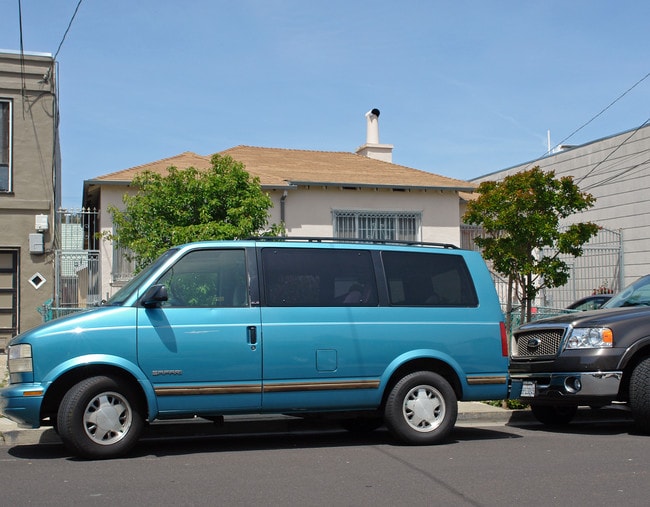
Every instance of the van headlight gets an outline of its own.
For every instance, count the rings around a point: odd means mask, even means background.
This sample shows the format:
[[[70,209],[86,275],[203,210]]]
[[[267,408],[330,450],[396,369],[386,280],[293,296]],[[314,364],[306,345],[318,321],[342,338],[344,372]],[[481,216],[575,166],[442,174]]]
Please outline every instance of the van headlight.
[[[613,345],[613,334],[610,328],[574,328],[568,338],[565,346],[566,350],[577,349],[611,348]]]
[[[15,373],[28,373],[33,371],[32,354],[32,349],[30,344],[18,344],[8,347],[8,369],[10,374]]]

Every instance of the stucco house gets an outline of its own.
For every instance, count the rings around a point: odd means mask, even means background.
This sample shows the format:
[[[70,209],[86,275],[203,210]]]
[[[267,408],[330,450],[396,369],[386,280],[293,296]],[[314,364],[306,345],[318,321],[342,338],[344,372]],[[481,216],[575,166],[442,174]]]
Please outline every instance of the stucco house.
[[[596,198],[595,205],[587,211],[569,217],[565,223],[592,221],[603,227],[599,236],[588,245],[584,259],[571,260],[574,273],[568,285],[562,289],[547,292],[545,302],[558,308],[598,290],[616,291],[640,277],[650,273],[650,125],[646,122],[640,127],[580,145],[558,147],[554,152],[540,159],[527,162],[471,180],[472,184],[490,180],[499,181],[509,175],[538,166],[545,171],[554,170],[556,177],[571,176],[580,189],[590,193]]]
[[[270,195],[274,206],[270,211],[270,223],[284,223],[288,236],[335,237],[393,239],[460,244],[459,192],[470,192],[476,185],[392,163],[392,145],[379,143],[378,122],[379,110],[366,113],[367,141],[353,153],[300,150],[246,146],[237,146],[219,152],[241,162],[249,173],[259,178],[263,189]],[[146,170],[165,174],[168,167],[186,168],[192,166],[199,169],[209,167],[210,157],[187,152],[171,157],[97,177],[84,182],[83,207],[99,210],[99,231],[113,231],[112,217],[106,210],[109,204],[121,207],[123,194],[136,192],[130,184],[136,174]],[[100,247],[102,295],[109,296],[131,275],[131,267],[124,264],[121,252],[114,250],[112,242],[102,241]]]
[[[48,54],[0,52],[0,231],[0,347],[1,351],[10,337],[42,322],[37,308],[52,296],[55,282],[54,269],[54,251],[57,247],[55,213],[60,201],[61,169],[58,130],[58,107],[55,60]]]

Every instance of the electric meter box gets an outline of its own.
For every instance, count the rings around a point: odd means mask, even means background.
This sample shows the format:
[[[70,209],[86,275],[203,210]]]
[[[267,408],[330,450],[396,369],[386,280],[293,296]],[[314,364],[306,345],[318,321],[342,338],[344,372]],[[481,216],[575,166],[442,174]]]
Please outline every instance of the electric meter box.
[[[47,231],[49,228],[49,224],[48,215],[42,214],[40,214],[35,216],[35,227],[36,231],[42,232],[43,231]]]
[[[40,254],[44,253],[44,241],[43,234],[37,233],[30,233],[29,236],[29,247],[30,253],[36,254]]]

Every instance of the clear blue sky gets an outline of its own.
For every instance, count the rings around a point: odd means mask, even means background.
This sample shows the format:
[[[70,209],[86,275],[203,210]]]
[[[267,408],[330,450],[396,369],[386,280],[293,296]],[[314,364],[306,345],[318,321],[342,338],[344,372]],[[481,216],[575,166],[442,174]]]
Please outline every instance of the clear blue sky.
[[[645,0],[614,1],[592,0],[497,1],[387,0],[83,0],[58,55],[63,167],[63,206],[80,207],[83,180],[189,151],[205,155],[239,145],[352,152],[365,142],[365,111],[380,108],[380,142],[394,145],[393,162],[459,179],[469,179],[543,156],[547,148],[547,130],[554,145],[566,138],[650,72],[648,29],[650,3]],[[21,0],[24,51],[56,53],[79,0]],[[650,118],[650,81],[649,77],[565,143],[580,144],[637,127]],[[0,0],[0,49],[20,49],[18,0]]]

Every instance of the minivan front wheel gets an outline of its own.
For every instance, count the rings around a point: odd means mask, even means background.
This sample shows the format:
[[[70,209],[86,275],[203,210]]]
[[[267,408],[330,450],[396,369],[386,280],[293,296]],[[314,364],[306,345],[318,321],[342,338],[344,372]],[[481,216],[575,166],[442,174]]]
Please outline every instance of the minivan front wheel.
[[[73,452],[82,457],[98,459],[113,458],[127,453],[136,443],[142,431],[144,423],[141,413],[137,405],[137,398],[129,386],[111,377],[98,376],[86,379],[73,386],[65,395],[59,407],[57,418],[57,424],[60,436],[64,444]]]
[[[390,393],[387,399],[385,409],[385,423],[392,434],[404,443],[425,445],[439,443],[449,435],[456,421],[457,415],[457,397],[451,385],[441,376],[432,372],[423,371],[411,373],[399,380]]]

